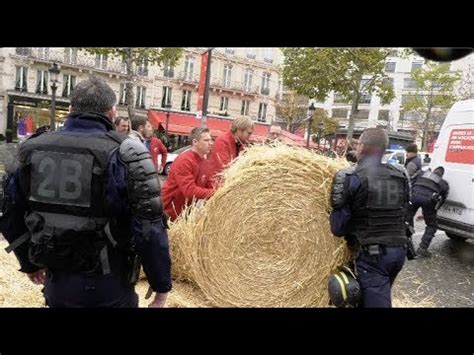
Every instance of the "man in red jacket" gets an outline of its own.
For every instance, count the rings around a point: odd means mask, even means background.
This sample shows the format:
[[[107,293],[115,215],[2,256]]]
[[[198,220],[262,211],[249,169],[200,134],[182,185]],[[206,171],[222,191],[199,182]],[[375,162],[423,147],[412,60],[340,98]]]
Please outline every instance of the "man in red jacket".
[[[158,173],[161,174],[166,164],[167,156],[167,150],[165,146],[159,138],[157,138],[153,132],[153,128],[150,122],[148,120],[144,130],[146,130],[145,137],[145,144],[148,148]],[[158,155],[161,155],[161,164],[158,163]]]
[[[164,183],[162,187],[161,193],[164,209],[172,221],[176,219],[185,207],[191,203],[193,199],[205,199],[213,195],[214,189],[204,187],[206,179],[201,170],[201,165],[212,146],[212,139],[208,129],[202,128],[194,128],[191,132],[190,137],[192,141],[192,147],[188,150],[178,156],[172,165],[167,179]]]
[[[236,158],[239,154],[249,142],[249,139],[254,130],[254,123],[249,117],[237,117],[232,123],[230,131],[227,132],[221,135],[216,139],[210,155],[209,171],[208,172],[209,176],[213,178],[226,167],[232,160]]]

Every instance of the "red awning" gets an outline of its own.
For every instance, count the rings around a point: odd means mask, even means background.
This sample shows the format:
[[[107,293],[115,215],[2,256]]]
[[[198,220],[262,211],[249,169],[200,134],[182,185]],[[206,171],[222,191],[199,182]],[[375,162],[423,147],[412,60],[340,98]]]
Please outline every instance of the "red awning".
[[[148,118],[154,129],[166,129],[167,116],[169,113],[168,122],[168,134],[189,135],[192,129],[201,126],[201,120],[196,118],[195,114],[190,114],[161,111],[150,111],[148,113]],[[208,116],[207,119],[207,125],[210,131],[212,137],[216,137],[229,130],[231,125],[232,120]],[[266,137],[270,126],[260,123],[255,122],[254,132],[251,137],[251,141],[262,142],[266,139]],[[286,131],[282,130],[281,140],[285,143],[300,146],[306,146],[305,140],[301,137]],[[310,141],[310,146],[314,148],[316,146]]]
[[[192,114],[186,114],[182,113],[170,112],[168,120],[168,131],[170,134],[189,135],[193,128],[201,126],[201,120],[196,118],[196,116]],[[207,121],[207,126],[210,130],[211,136],[216,137],[224,132],[229,130],[231,125],[232,120],[226,119],[216,118],[208,116]],[[157,130],[160,126],[164,129],[166,129],[166,122],[168,113],[163,111],[148,111],[148,118],[153,127]],[[256,123],[252,139],[259,141],[263,141],[265,138],[269,129],[267,125]]]

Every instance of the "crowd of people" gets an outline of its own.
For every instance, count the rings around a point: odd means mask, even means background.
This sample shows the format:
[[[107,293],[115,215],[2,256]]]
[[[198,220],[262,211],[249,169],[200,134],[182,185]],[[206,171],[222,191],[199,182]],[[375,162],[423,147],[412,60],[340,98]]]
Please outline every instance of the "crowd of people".
[[[57,131],[45,129],[31,137],[21,145],[17,162],[9,172],[4,184],[5,200],[0,228],[21,266],[21,270],[36,284],[44,284],[45,303],[50,307],[138,307],[138,298],[134,288],[141,265],[154,295],[150,307],[163,307],[172,285],[171,264],[168,241],[168,221],[174,221],[190,203],[211,198],[219,185],[220,173],[249,146],[255,123],[250,118],[240,117],[233,120],[230,129],[213,140],[207,128],[195,128],[190,132],[191,148],[176,158],[162,187],[158,178],[166,163],[167,150],[145,117],[117,117],[115,93],[105,81],[94,76],[77,85],[71,98],[70,113],[62,129]],[[415,213],[421,206],[427,226],[418,250],[420,256],[429,257],[428,248],[436,230],[436,211],[447,197],[449,188],[443,177],[443,167],[422,173],[416,145],[408,145],[406,168],[380,162],[388,144],[387,132],[378,128],[368,128],[345,154],[352,165],[336,174],[332,187],[330,223],[333,235],[344,238],[354,253],[353,267],[360,287],[361,296],[356,302],[359,307],[391,307],[391,286],[404,264],[407,253],[407,227],[412,226]],[[271,126],[265,143],[270,144],[281,139],[282,129],[278,126]]]

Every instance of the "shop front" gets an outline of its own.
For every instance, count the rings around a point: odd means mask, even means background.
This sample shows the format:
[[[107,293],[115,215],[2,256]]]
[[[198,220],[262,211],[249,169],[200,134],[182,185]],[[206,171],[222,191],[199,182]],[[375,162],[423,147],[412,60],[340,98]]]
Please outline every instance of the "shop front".
[[[12,95],[8,95],[7,118],[7,127],[6,134],[7,140],[15,140],[22,139],[31,135],[40,127],[50,125],[51,109],[51,100],[49,99]],[[69,106],[69,102],[61,99],[56,101],[56,129],[60,128],[63,124],[68,114]]]

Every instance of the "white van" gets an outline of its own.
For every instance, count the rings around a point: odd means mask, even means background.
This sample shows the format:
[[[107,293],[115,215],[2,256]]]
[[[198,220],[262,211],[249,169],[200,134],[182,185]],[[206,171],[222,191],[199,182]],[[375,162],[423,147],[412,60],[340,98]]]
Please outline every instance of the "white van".
[[[438,212],[438,228],[444,230],[449,238],[460,240],[474,237],[474,100],[459,101],[451,108],[441,128],[439,136],[435,145],[430,166],[432,170],[439,166],[443,166],[445,170],[444,178],[449,184],[450,188],[448,198]]]

